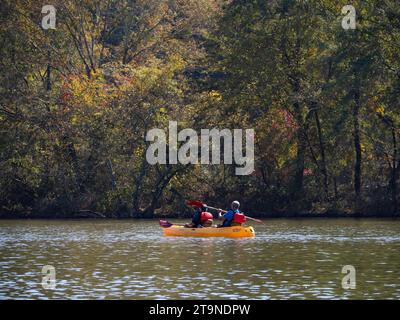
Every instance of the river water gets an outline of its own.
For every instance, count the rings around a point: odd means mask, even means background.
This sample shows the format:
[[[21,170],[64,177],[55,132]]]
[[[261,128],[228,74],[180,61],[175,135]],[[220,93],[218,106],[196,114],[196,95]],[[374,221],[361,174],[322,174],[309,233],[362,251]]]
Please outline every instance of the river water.
[[[256,237],[252,239],[188,238],[163,237],[157,221],[117,220],[0,220],[0,299],[326,299],[400,299],[400,220],[360,219],[267,219],[263,225],[255,224]],[[54,266],[56,288],[44,289],[42,285],[42,268],[47,265]],[[355,267],[355,289],[342,288],[342,279],[347,275],[341,271],[346,264]]]

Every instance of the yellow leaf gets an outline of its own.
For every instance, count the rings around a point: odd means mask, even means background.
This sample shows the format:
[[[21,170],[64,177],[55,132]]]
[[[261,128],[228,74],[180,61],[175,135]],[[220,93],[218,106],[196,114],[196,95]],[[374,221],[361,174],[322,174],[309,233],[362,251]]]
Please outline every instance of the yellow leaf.
[[[217,100],[218,101],[222,100],[222,96],[221,95],[218,91],[214,90],[212,90],[211,92],[210,90],[209,96]]]
[[[385,114],[385,110],[384,106],[380,105],[382,106],[378,106],[375,110],[375,112],[383,116]]]
[[[71,124],[77,124],[78,122],[78,117],[75,115],[71,117]]]

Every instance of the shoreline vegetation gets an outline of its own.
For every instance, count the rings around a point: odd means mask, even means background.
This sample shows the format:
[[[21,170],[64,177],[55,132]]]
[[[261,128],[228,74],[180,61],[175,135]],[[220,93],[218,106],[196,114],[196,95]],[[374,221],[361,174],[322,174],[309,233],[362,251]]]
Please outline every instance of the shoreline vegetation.
[[[225,208],[234,200],[239,200],[242,210],[255,217],[398,217],[400,213],[400,46],[400,7],[397,0],[352,0],[356,14],[352,18],[342,13],[347,1],[327,0],[290,1],[286,0],[175,0],[99,1],[53,0],[56,28],[44,29],[41,0],[2,0],[0,20],[0,217],[49,218],[127,218],[190,217],[192,209],[186,206],[186,199],[200,199],[208,204]],[[223,136],[203,152],[211,154],[218,142],[222,147],[216,154],[222,164],[176,163],[172,150],[179,149],[185,159],[186,141],[165,138],[165,162],[149,163],[145,156],[151,145],[145,137],[154,127],[166,132],[172,122],[178,132],[188,128],[199,141],[202,130],[251,131],[251,156],[254,150],[254,171],[247,175],[237,175],[224,148],[233,141]],[[356,19],[350,29],[342,26],[350,19]],[[195,159],[203,159],[198,148],[194,152]]]
[[[28,220],[43,219],[67,219],[65,220],[74,219],[87,219],[110,220],[140,220],[144,219],[146,220],[173,219],[191,219],[191,214],[156,214],[152,217],[132,216],[128,213],[117,215],[110,213],[101,213],[88,210],[83,210],[79,212],[66,214],[58,214],[50,213],[46,214],[16,213],[10,213],[0,212],[0,220],[12,219],[24,219]],[[390,218],[395,219],[400,218],[400,214],[388,213],[368,213],[337,211],[326,211],[324,212],[288,212],[284,213],[280,212],[258,213],[250,215],[251,217],[260,219],[281,218],[360,218]]]

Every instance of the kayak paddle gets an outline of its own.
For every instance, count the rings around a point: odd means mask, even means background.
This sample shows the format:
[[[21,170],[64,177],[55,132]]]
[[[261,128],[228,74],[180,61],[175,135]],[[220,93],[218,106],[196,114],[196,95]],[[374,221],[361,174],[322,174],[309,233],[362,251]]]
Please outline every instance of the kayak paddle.
[[[175,224],[168,222],[170,221],[163,220],[159,220],[159,223],[162,228],[168,228],[172,226],[173,225],[181,226],[185,226],[185,224],[177,224],[173,223]]]
[[[165,220],[159,220],[159,223],[162,228],[168,228],[172,226],[172,223],[169,222]]]
[[[209,206],[205,204],[200,201],[196,200],[191,200],[187,202],[188,205],[201,207],[205,207],[211,209],[220,211],[225,213],[228,211],[217,208]],[[247,216],[246,215],[246,219],[247,219],[260,223],[264,224],[263,223],[263,221]]]

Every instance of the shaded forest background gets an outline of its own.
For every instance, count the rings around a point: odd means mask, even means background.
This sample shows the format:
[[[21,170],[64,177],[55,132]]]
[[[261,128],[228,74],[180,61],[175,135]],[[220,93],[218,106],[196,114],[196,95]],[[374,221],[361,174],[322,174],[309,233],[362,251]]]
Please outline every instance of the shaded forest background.
[[[211,205],[225,207],[234,199],[241,201],[243,210],[254,216],[280,216],[306,214],[330,214],[395,215],[400,213],[398,201],[399,196],[400,56],[400,7],[397,0],[373,0],[351,1],[357,12],[357,30],[343,30],[341,8],[350,1],[224,0],[81,0],[58,1],[2,0],[0,14],[0,213],[6,217],[151,217],[191,213],[185,204],[186,199],[200,199]],[[167,128],[170,120],[179,122],[179,128],[255,128],[255,172],[248,176],[236,176],[232,165],[149,165],[146,160],[146,132],[152,128]],[[48,3],[57,8],[56,30],[43,30],[41,8]]]

